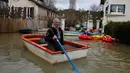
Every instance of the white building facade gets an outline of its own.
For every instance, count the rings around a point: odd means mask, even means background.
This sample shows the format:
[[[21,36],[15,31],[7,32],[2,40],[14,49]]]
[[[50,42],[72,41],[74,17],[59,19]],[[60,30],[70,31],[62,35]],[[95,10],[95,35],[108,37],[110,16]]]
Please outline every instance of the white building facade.
[[[104,27],[108,22],[112,21],[115,22],[119,22],[130,21],[130,13],[129,15],[130,11],[130,0],[104,0],[103,11],[104,12],[103,17],[103,24],[102,22],[103,26]]]

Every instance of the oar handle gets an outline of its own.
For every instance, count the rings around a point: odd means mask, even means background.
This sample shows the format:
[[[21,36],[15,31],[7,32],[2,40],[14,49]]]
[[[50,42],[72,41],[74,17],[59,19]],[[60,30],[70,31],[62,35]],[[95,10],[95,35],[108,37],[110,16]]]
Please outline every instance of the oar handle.
[[[78,69],[76,67],[72,62],[72,61],[68,55],[66,51],[62,45],[61,44],[59,40],[57,38],[56,40],[60,46],[67,58],[72,66],[76,72],[76,73],[80,73]]]

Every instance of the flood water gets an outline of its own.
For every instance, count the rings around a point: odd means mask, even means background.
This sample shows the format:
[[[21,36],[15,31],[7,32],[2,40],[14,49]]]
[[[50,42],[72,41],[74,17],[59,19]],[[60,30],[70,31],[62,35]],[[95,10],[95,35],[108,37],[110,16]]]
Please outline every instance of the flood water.
[[[20,38],[21,34],[17,34],[17,33],[15,34],[0,34],[0,73],[74,73],[74,71],[72,67],[69,62],[65,62],[53,65],[50,64],[44,60],[30,52],[24,45],[21,39]],[[77,38],[69,37],[65,37],[65,38],[79,43],[86,44],[84,45],[90,44],[91,48],[90,47],[86,58],[75,60],[73,60],[73,62],[80,71],[82,73],[130,73],[130,46],[127,46],[119,44],[114,43],[112,44],[106,43],[99,41],[90,41],[80,40]]]

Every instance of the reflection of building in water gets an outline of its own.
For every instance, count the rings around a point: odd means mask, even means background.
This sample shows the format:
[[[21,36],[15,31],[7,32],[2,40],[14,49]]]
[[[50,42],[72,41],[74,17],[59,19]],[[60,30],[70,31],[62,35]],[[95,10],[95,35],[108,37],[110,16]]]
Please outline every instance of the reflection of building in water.
[[[70,4],[69,9],[71,9],[75,10],[76,8],[76,0],[69,0],[70,2],[69,1]]]

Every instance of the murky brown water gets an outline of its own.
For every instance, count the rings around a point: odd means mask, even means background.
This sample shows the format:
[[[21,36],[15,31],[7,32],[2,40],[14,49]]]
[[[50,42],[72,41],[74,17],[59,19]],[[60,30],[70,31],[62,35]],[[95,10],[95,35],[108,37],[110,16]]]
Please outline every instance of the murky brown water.
[[[74,73],[74,71],[69,62],[65,62],[54,65],[52,65],[40,58],[33,54],[29,51],[27,49],[24,45],[20,38],[20,34],[0,34],[0,69],[0,73]],[[65,37],[68,39],[77,42],[85,44],[89,44],[91,45],[91,49],[90,47],[87,58],[76,60],[73,61],[76,66],[80,71],[82,73],[130,73],[130,47],[124,45],[118,44],[110,44],[104,43],[100,41],[82,41],[75,38]]]

